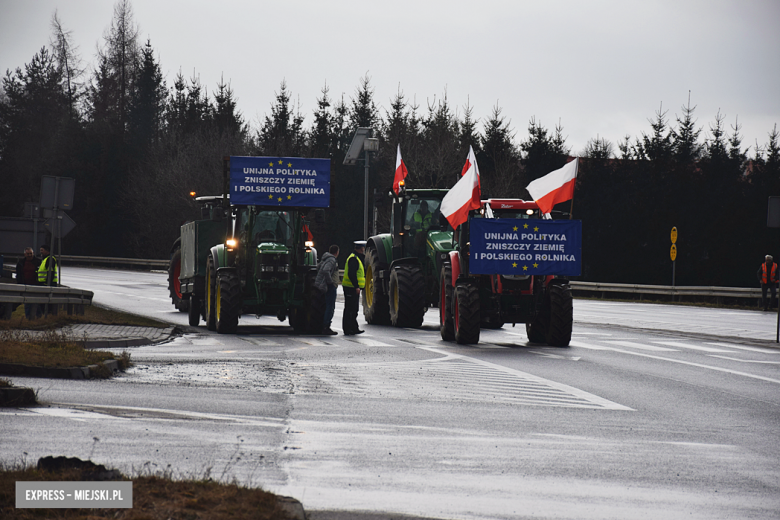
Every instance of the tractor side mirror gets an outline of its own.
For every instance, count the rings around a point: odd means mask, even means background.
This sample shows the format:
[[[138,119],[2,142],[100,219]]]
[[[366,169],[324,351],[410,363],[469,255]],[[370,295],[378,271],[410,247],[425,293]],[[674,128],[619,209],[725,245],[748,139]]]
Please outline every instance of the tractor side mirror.
[[[315,219],[315,223],[322,224],[326,223],[325,222],[324,213],[324,209],[321,208],[315,209],[314,217]]]

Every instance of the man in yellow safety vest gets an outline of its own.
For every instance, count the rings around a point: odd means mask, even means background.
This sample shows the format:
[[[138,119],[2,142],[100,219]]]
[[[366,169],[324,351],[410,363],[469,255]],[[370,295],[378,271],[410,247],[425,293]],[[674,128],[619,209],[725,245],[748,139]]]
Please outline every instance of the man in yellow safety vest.
[[[359,329],[357,321],[358,307],[360,289],[365,288],[364,255],[366,241],[354,241],[354,252],[346,260],[342,285],[345,301],[342,323],[343,331],[345,335],[353,335],[365,332]]]

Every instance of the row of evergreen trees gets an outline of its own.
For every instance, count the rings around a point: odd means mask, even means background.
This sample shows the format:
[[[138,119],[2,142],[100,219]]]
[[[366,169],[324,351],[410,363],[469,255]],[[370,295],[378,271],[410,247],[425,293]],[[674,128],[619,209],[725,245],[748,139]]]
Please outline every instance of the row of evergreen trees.
[[[25,201],[37,201],[42,174],[77,178],[76,198],[71,215],[78,225],[65,241],[66,251],[73,254],[165,258],[182,222],[198,215],[189,193],[221,194],[221,162],[224,155],[328,157],[332,159],[332,202],[324,225],[313,228],[320,250],[335,242],[346,248],[363,233],[363,166],[342,166],[356,127],[372,127],[380,141],[380,151],[371,157],[369,190],[379,192],[377,228],[386,231],[389,211],[388,197],[399,143],[409,171],[408,186],[449,188],[456,182],[470,145],[474,147],[480,168],[483,197],[528,198],[525,185],[564,164],[571,154],[560,124],[550,131],[533,118],[520,142],[498,105],[480,122],[467,102],[461,111],[451,105],[446,94],[421,107],[399,90],[387,110],[377,105],[369,76],[363,77],[351,98],[333,97],[325,84],[308,124],[283,80],[266,116],[254,129],[237,109],[235,93],[223,79],[210,94],[195,77],[186,80],[180,72],[168,87],[150,41],[142,43],[129,0],[119,0],[92,70],[86,71],[56,13],[52,21],[52,39],[24,67],[5,73],[0,96],[0,210],[7,216],[20,216]],[[666,111],[657,111],[649,132],[634,138],[627,136],[615,146],[601,136],[590,140],[583,151],[573,214],[584,221],[583,280],[668,284],[671,280],[669,230],[675,225],[680,231],[677,282],[682,285],[747,285],[753,283],[755,270],[763,255],[777,245],[777,236],[765,228],[767,195],[780,194],[780,155],[776,126],[765,145],[743,147],[738,123],[728,129],[719,113],[706,133],[697,124],[690,102],[671,125]]]

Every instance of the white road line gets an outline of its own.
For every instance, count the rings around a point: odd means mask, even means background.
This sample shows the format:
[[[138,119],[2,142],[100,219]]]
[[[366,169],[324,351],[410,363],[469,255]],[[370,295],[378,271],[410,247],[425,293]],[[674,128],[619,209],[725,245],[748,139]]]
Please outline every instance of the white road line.
[[[614,351],[637,356],[691,366],[732,374],[765,381],[780,384],[780,380],[734,370],[680,360],[662,357],[649,354],[618,349],[614,349]]]
[[[712,357],[733,361],[741,362],[745,363],[764,364],[780,365],[780,361],[772,361],[754,360],[750,360],[734,358],[724,356],[712,355]]]
[[[658,347],[651,345],[646,344],[627,341],[618,341],[610,340],[605,342],[608,343],[620,346],[632,348],[636,348],[641,350],[656,351],[660,352],[664,351],[671,352],[676,351],[675,349],[671,349],[663,347]]]
[[[773,349],[769,348],[753,347],[717,342],[708,342],[707,344],[726,347],[733,349],[745,350],[746,351],[757,352],[765,354],[780,354],[780,350]]]
[[[571,341],[570,346],[592,350],[614,350],[614,348],[586,343],[579,341]]]
[[[655,343],[675,347],[706,352],[719,353],[727,353],[733,351],[721,349],[709,347],[700,346],[696,346],[685,343],[672,341],[652,341]]]
[[[359,337],[346,337],[345,339],[350,342],[357,343],[364,346],[373,347],[392,347],[393,345],[378,341],[369,338]]]

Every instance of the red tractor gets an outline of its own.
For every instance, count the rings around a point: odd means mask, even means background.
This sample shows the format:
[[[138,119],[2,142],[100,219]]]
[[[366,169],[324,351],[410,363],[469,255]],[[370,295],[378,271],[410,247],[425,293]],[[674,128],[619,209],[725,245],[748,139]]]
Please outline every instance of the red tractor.
[[[450,251],[448,261],[443,265],[440,275],[440,329],[443,340],[454,340],[462,344],[473,344],[479,342],[480,328],[498,329],[506,323],[525,323],[528,339],[532,342],[564,347],[570,344],[573,320],[572,294],[568,279],[564,276],[523,274],[512,275],[494,274],[473,274],[470,270],[471,225],[474,219],[516,219],[521,226],[544,221],[536,203],[519,199],[490,199],[483,202],[480,210],[472,211],[467,222],[458,227],[454,236],[454,251]]]

